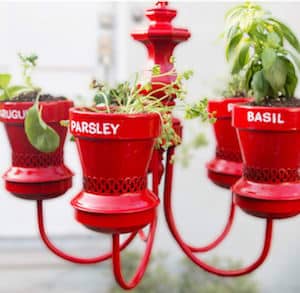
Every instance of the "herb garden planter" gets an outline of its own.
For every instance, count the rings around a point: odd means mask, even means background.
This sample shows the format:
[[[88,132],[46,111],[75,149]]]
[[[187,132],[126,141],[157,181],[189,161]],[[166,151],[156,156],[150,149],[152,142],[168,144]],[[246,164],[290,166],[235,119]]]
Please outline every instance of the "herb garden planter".
[[[60,121],[68,118],[68,109],[72,106],[72,102],[67,100],[60,100],[58,101],[40,102],[40,106],[42,110],[42,116],[45,122],[55,130],[59,134],[60,140],[60,144],[57,150],[51,153],[43,153],[35,149],[28,141],[24,128],[24,121],[27,110],[33,105],[33,102],[6,102],[0,103],[0,119],[4,124],[12,151],[12,165],[5,173],[3,177],[8,191],[19,197],[27,199],[46,199],[55,197],[65,193],[72,186],[72,172],[64,165],[63,158],[63,147],[66,135],[67,129],[60,125]]]
[[[103,233],[125,233],[137,230],[154,221],[157,206],[159,202],[157,195],[147,189],[147,174],[156,138],[161,134],[161,122],[160,117],[157,113],[133,114],[91,112],[73,108],[70,112],[70,131],[74,135],[79,153],[83,171],[83,191],[72,200],[72,204],[75,209],[75,216],[78,221],[89,228]]]
[[[300,211],[300,154],[299,150],[300,146],[300,108],[290,107],[268,107],[258,106],[252,107],[248,105],[235,105],[233,111],[233,124],[237,131],[244,164],[243,172],[243,176],[232,188],[236,204],[242,208],[246,212],[259,217],[278,218],[283,218],[297,215]]]
[[[227,98],[222,100],[210,101],[208,103],[208,111],[212,113],[215,112],[217,120],[213,125],[214,129],[214,133],[216,140],[216,153],[214,159],[207,163],[208,177],[216,184],[222,187],[229,188],[242,176],[242,159],[235,129],[232,126],[232,108],[233,104],[246,102],[250,100],[249,98]]]

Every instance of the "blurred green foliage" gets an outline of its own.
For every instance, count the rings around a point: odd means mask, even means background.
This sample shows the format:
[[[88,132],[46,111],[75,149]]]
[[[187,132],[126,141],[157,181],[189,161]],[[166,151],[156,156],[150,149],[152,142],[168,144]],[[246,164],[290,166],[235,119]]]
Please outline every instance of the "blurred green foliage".
[[[166,254],[160,253],[152,257],[152,258],[147,271],[142,281],[138,287],[130,292],[135,293],[258,293],[260,292],[258,284],[253,278],[252,276],[248,276],[233,278],[224,278],[212,275],[200,269],[187,259],[186,258],[177,263],[175,267],[169,262]],[[138,265],[141,255],[136,252],[123,253],[123,269],[124,275],[128,281]],[[210,263],[216,266],[229,269],[232,268],[240,267],[241,263],[232,261],[229,259],[221,259],[216,257],[210,260]],[[118,285],[114,283],[108,293],[120,293],[125,291],[117,286]]]

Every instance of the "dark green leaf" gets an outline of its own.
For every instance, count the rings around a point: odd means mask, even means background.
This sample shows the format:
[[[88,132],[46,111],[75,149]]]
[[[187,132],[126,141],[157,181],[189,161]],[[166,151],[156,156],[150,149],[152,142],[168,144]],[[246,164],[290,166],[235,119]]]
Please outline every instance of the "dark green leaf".
[[[274,49],[270,48],[266,47],[268,48],[264,48],[264,49],[261,56],[262,60],[262,63],[264,70],[268,70],[274,63],[276,59],[277,55],[276,56],[276,51]]]
[[[257,71],[254,75],[251,84],[252,90],[253,88],[255,98],[258,100],[268,95],[270,91],[270,86],[267,80],[265,80],[264,75],[262,70],[259,70],[261,71]]]
[[[293,97],[298,81],[294,65],[288,59],[284,59],[284,60],[286,63],[288,70],[287,76],[285,84],[285,93],[286,97]]]
[[[278,92],[282,91],[284,87],[286,81],[288,70],[287,65],[283,58],[277,56],[275,60],[272,65],[268,68],[263,68],[263,73],[265,78],[269,83],[273,90],[275,95],[277,96]]]
[[[248,92],[250,90],[251,86],[251,81],[255,72],[253,66],[253,61],[248,67],[245,73],[244,79],[244,83],[243,84],[246,92]]]
[[[234,51],[235,51],[239,44],[241,39],[242,39],[243,34],[242,33],[238,33],[229,41],[226,47],[226,58],[228,61],[231,57]]]
[[[293,53],[294,52],[288,50],[288,52],[292,58],[292,62],[293,60],[296,66],[297,66],[298,70],[300,70],[300,60],[297,55]]]
[[[249,60],[249,50],[250,44],[248,43],[244,43],[244,44],[240,46],[240,50],[239,51],[235,57],[233,64],[232,70],[232,74],[236,74],[242,70]]]
[[[269,18],[270,21],[276,24],[280,27],[281,30],[283,35],[288,42],[299,52],[300,52],[300,44],[297,37],[296,36],[293,32],[288,26],[281,22],[276,19],[272,18]]]
[[[54,129],[47,125],[43,120],[41,116],[41,112],[38,108],[38,103],[36,102],[28,111],[26,114],[25,123],[25,131],[28,139],[31,144],[38,150],[42,152],[47,152],[45,153],[54,152],[59,146],[60,142],[60,138]]]

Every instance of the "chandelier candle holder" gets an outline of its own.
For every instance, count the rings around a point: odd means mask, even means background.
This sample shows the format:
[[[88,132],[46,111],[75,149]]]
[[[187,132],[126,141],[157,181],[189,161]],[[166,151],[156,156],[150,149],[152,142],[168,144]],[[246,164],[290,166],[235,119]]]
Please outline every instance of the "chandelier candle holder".
[[[295,216],[300,213],[300,155],[299,151],[300,143],[300,107],[271,107],[244,105],[236,105],[233,110],[233,125],[236,127],[242,153],[244,165],[243,170],[243,176],[232,188],[234,199],[237,205],[246,212],[252,215],[264,218],[285,218]]]
[[[129,289],[135,287],[142,277],[146,269],[151,252],[155,233],[157,220],[156,211],[159,201],[157,194],[159,188],[155,187],[156,194],[147,189],[147,173],[154,148],[155,141],[161,133],[161,122],[160,117],[157,113],[134,114],[93,112],[83,111],[76,108],[70,110],[70,131],[74,135],[80,156],[83,172],[83,190],[71,201],[75,211],[75,216],[78,222],[95,231],[111,234],[113,238],[113,267],[116,279],[124,289]],[[128,284],[122,276],[120,261],[120,245],[119,235],[123,233],[132,233],[148,225],[150,223],[150,230],[147,238],[146,251],[136,274]],[[94,131],[94,127],[100,131]]]
[[[230,188],[242,175],[242,158],[235,129],[232,125],[232,109],[234,104],[246,102],[252,100],[249,98],[227,98],[220,100],[212,100],[208,102],[208,112],[215,113],[216,121],[213,125],[214,133],[216,141],[216,149],[215,158],[208,162],[206,166],[208,171],[208,176],[211,181],[217,185],[226,188]]]
[[[73,103],[67,100],[59,100],[61,101],[44,102],[40,102],[43,120],[53,128],[58,134],[60,138],[60,144],[56,151],[51,153],[43,153],[34,148],[29,142],[24,129],[24,121],[26,113],[29,108],[33,106],[33,102],[4,102],[0,103],[0,120],[4,123],[6,131],[12,151],[12,166],[5,172],[4,177],[6,189],[17,197],[36,200],[47,199],[59,196],[63,194],[71,187],[73,173],[64,165],[63,156],[63,150],[67,129],[60,125],[60,121],[68,118],[68,112]]]

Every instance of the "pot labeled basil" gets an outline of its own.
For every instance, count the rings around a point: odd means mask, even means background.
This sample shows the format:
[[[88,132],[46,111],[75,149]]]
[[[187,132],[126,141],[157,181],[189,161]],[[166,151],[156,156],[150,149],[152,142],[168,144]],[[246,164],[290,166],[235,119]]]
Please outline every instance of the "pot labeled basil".
[[[72,181],[72,172],[64,165],[63,158],[63,147],[67,131],[66,128],[60,125],[60,121],[68,118],[68,110],[74,104],[63,97],[55,97],[42,93],[40,88],[32,84],[31,73],[35,66],[37,61],[37,55],[26,56],[20,55],[23,72],[24,85],[11,85],[13,77],[9,74],[0,74],[0,119],[4,124],[12,150],[12,166],[5,172],[4,177],[6,189],[15,195],[27,199],[46,199],[58,196],[64,193],[71,187]]]
[[[235,34],[243,34],[238,42],[234,42],[232,52],[237,52],[233,57],[233,68],[239,72],[245,72],[247,79],[246,88],[253,92],[255,100],[245,105],[234,105],[233,110],[233,124],[237,131],[239,142],[241,148],[243,161],[243,176],[232,188],[234,194],[235,202],[245,211],[255,216],[271,218],[284,218],[297,215],[300,211],[300,179],[299,175],[300,163],[299,149],[300,145],[300,100],[293,96],[298,82],[297,69],[300,46],[297,37],[289,27],[265,11],[260,6],[248,3],[238,6],[229,12],[228,19]],[[240,49],[246,45],[249,47],[246,59],[242,58]],[[285,45],[290,44],[291,50]],[[233,43],[233,34],[231,39]]]

